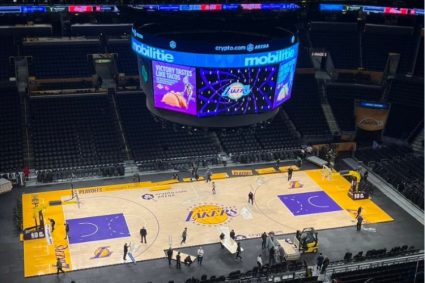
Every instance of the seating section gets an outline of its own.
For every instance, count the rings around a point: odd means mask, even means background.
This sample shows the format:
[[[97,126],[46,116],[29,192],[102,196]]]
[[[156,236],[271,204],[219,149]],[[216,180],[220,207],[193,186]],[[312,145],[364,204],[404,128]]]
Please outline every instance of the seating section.
[[[422,276],[422,281],[414,280],[420,278],[416,278],[416,273],[417,265],[416,261],[411,263],[402,263],[388,266],[384,266],[372,268],[344,272],[340,273],[336,273],[332,275],[332,279],[336,279],[337,282],[352,283],[375,282],[386,282],[390,283],[395,282],[406,283],[415,282],[423,282],[423,273]],[[419,263],[423,271],[423,260]]]
[[[41,79],[50,78],[86,77],[91,76],[87,54],[103,53],[99,43],[95,41],[92,42],[72,42],[49,44],[24,44],[24,54],[27,56],[32,56],[32,63],[31,68],[35,76]]]
[[[64,168],[118,163],[123,161],[123,144],[117,128],[111,103],[106,95],[89,95],[83,96],[48,98],[31,98],[31,125],[33,149],[36,169]]]
[[[111,53],[117,53],[118,55],[118,68],[119,72],[123,72],[127,75],[138,75],[137,62],[137,58],[131,48],[130,42],[122,42],[116,43],[112,41],[112,42],[109,43],[108,47],[108,51]]]
[[[13,39],[8,37],[1,37],[0,40],[0,81],[8,80],[8,79],[11,74],[9,59],[10,56],[14,56],[15,54],[15,47],[13,43]]]
[[[268,151],[275,150],[290,150],[299,148],[300,142],[287,126],[282,116],[278,114],[273,121],[268,122],[255,128],[247,129],[238,129],[225,131],[218,134],[224,150],[228,153],[235,154],[245,152],[250,152],[268,150]]]
[[[329,140],[331,134],[325,117],[323,112],[316,82],[313,74],[296,74],[291,99],[283,105],[283,108],[287,113],[297,129],[304,137],[311,136],[318,138],[324,141]]]
[[[20,103],[18,93],[13,88],[7,89],[0,89],[0,172],[15,172],[18,170],[22,170],[23,166],[23,148],[21,116]]]
[[[423,209],[424,207],[424,156],[412,152],[409,148],[392,145],[394,146],[385,146],[380,149],[361,149],[356,151],[356,157],[367,164],[375,172],[396,188],[409,199]]]
[[[359,34],[357,30],[357,24],[338,23],[338,25],[340,30],[326,29],[326,26],[319,25],[316,30],[314,24],[310,33],[310,37],[314,48],[323,48],[330,52],[335,68],[344,69],[354,69],[359,67],[360,58],[359,51],[360,53]],[[342,28],[346,26],[348,28]]]
[[[363,38],[363,66],[371,70],[383,71],[385,67],[389,53],[400,53],[400,59],[398,71],[400,73],[405,73],[409,71],[411,60],[411,52],[414,39],[413,35],[407,31],[399,33],[400,26],[391,28],[387,27],[383,30],[365,31]]]
[[[307,33],[302,31],[299,35],[300,44],[298,52],[297,64],[297,68],[313,68],[312,63],[311,61],[309,48],[310,48],[307,37]]]
[[[157,160],[157,159],[164,160],[182,157],[198,157],[210,155],[218,153],[219,147],[214,141],[208,133],[197,131],[190,134],[187,129],[180,129],[175,131],[170,127],[162,127],[161,124],[156,122],[146,107],[145,95],[140,92],[135,94],[117,94],[117,104],[122,122],[129,146],[132,151],[133,157],[136,161]]]
[[[416,62],[414,74],[417,76],[422,77],[424,77],[424,39],[422,36],[419,48],[418,56]]]
[[[359,85],[349,84],[327,84],[327,94],[328,100],[332,108],[333,113],[336,119],[341,130],[346,131],[352,131],[355,129],[354,110],[354,104],[355,100],[379,101],[381,98],[383,92],[382,88],[374,86]]]
[[[424,119],[424,110],[423,106],[424,102],[424,95],[423,91],[424,87],[424,83],[423,79],[414,79],[403,78],[399,79],[396,79],[392,82],[390,91],[388,96],[388,100],[391,104],[391,108],[384,134],[391,137],[402,139],[407,139],[412,131],[422,123]]]

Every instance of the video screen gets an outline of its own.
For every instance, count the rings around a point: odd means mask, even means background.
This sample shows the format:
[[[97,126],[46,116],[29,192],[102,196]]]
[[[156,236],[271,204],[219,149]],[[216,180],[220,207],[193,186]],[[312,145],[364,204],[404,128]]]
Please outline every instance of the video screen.
[[[155,107],[197,116],[196,80],[196,70],[195,68],[171,64],[156,61],[152,61],[153,85],[154,103]]]
[[[258,113],[269,111],[273,108],[274,100],[274,93],[276,85],[277,66],[268,66],[264,67],[240,68],[212,69],[200,68],[198,75],[198,116],[201,117],[223,115],[234,115]]]
[[[279,65],[279,71],[277,77],[277,84],[275,92],[275,97],[274,101],[273,108],[275,108],[279,106],[290,98],[293,85],[294,77],[296,66],[296,57],[294,59],[284,62]]]

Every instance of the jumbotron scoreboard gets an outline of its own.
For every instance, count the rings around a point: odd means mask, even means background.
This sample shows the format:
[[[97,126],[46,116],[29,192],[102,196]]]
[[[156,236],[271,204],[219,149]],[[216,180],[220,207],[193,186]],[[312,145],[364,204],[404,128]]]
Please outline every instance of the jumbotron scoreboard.
[[[276,115],[280,106],[291,97],[298,52],[298,40],[296,34],[280,27],[271,27],[266,30],[260,28],[214,24],[204,25],[198,23],[195,31],[187,24],[134,24],[132,31],[132,49],[137,55],[141,87],[146,95],[147,108],[155,115],[177,123],[205,127],[231,127],[249,125],[269,119]]]

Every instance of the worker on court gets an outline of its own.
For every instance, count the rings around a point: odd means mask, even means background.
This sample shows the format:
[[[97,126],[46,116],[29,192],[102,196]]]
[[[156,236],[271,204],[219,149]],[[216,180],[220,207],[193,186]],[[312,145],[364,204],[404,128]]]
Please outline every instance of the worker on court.
[[[128,247],[127,243],[125,243],[123,249],[123,259],[125,262],[127,254],[128,253],[128,249],[129,245]]]
[[[51,232],[53,233],[55,225],[55,220],[50,218],[49,219],[51,227]]]
[[[167,257],[169,265],[170,266],[171,266],[171,262],[173,254],[173,251],[170,246],[169,249],[167,251]]]
[[[185,244],[186,243],[187,235],[187,228],[184,228],[184,231],[182,233],[182,239],[181,244]]]
[[[58,276],[59,272],[65,273],[63,269],[62,270],[63,265],[62,267],[62,261],[59,259],[61,258],[57,258],[56,267],[57,265],[57,274]]]
[[[224,248],[224,246],[222,242],[223,242],[225,238],[225,234],[222,232],[219,237],[220,238],[220,242],[221,248]]]
[[[357,214],[356,219],[361,215],[362,211],[362,207],[360,206],[357,211]]]
[[[67,223],[64,224],[65,228],[65,231],[66,235],[64,239],[67,239],[69,236],[69,224]]]
[[[292,179],[293,171],[292,167],[289,167],[288,170],[288,182]]]
[[[236,240],[235,231],[232,229],[230,232],[230,238],[234,240]]]
[[[145,227],[141,227],[143,228],[140,230],[141,239],[141,243],[143,243],[143,240],[146,245],[147,242],[146,241],[147,231]]]
[[[357,231],[361,231],[362,221],[363,223],[363,218],[361,214],[357,217],[357,222],[356,227]]]
[[[212,182],[212,194],[216,195],[214,194],[216,194],[216,189],[215,182]]]
[[[237,246],[235,260],[239,258],[242,262],[242,258],[240,254],[241,254],[241,249],[242,251],[241,246],[239,241],[237,244]]]
[[[181,259],[180,252],[178,252],[178,254],[176,256],[176,269],[181,269]]]
[[[198,251],[197,252],[197,260],[199,264],[199,265],[203,265],[202,264],[204,253],[204,251],[202,247],[203,246],[199,247]]]
[[[262,240],[262,249],[265,249],[266,247],[267,239],[267,235],[265,231],[261,236]]]
[[[252,206],[254,202],[254,194],[251,192],[249,192],[248,197],[248,203],[251,203]]]

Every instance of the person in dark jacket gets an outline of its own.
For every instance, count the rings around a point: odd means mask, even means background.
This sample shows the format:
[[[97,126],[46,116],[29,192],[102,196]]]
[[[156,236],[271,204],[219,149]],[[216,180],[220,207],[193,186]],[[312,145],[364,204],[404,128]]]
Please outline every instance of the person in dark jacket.
[[[323,253],[319,253],[319,255],[316,260],[317,264],[317,269],[320,270],[321,270],[323,264],[324,258],[322,254]]]
[[[177,269],[181,269],[181,258],[180,253],[179,251],[176,257],[176,267]]]
[[[322,267],[321,270],[321,274],[324,274],[325,273],[330,261],[329,262],[329,258],[327,257],[325,257],[323,261]]]
[[[170,267],[171,266],[171,262],[173,254],[173,249],[172,251],[171,246],[167,251],[167,256],[168,262]]]
[[[144,243],[148,243],[146,241],[147,231],[145,227],[141,227],[143,228],[140,230],[141,239],[141,243],[143,243],[144,240]]]
[[[262,240],[262,249],[265,249],[266,248],[267,240],[267,235],[265,231],[261,236]]]
[[[126,260],[126,256],[128,252],[128,247],[130,247],[126,244],[128,243],[125,243],[123,249],[123,260],[125,261]]]

